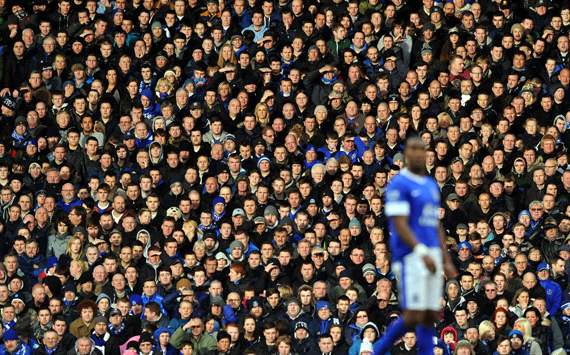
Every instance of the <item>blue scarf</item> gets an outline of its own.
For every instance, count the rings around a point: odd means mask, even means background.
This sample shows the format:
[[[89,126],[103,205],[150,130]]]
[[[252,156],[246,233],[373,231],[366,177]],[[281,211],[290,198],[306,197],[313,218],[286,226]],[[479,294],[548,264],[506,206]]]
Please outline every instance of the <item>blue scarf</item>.
[[[24,136],[20,135],[14,130],[12,133],[11,137],[14,141],[18,143],[22,143],[27,138]]]
[[[93,332],[90,337],[96,347],[103,347],[106,345],[106,341],[110,338],[109,333],[105,333],[102,337],[100,337]]]
[[[337,80],[338,79],[336,75],[334,75],[333,78],[329,79],[325,78],[324,75],[321,79],[321,82],[326,85],[329,86],[335,83]]]
[[[125,327],[124,323],[122,323],[117,327],[116,327],[109,323],[108,325],[109,333],[113,335],[118,335],[124,331]]]

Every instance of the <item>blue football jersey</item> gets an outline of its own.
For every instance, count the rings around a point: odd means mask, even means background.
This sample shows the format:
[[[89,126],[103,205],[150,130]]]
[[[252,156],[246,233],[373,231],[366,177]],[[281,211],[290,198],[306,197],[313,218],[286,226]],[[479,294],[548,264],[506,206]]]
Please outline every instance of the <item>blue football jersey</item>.
[[[440,191],[436,183],[431,177],[416,175],[404,168],[399,174],[392,178],[387,187],[385,194],[385,213],[389,220],[389,227],[391,247],[394,260],[400,260],[413,250],[402,240],[396,231],[390,217],[397,216],[408,216],[410,227],[418,241],[429,247],[439,247],[439,223]]]

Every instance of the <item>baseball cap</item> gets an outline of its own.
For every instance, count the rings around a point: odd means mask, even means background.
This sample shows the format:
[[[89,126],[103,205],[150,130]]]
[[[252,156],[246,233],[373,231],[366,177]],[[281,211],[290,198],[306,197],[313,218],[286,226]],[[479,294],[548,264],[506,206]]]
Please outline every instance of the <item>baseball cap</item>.
[[[138,294],[132,294],[130,298],[130,302],[131,306],[138,305],[142,305],[142,297]]]
[[[211,300],[211,305],[223,306],[225,303],[223,299],[219,296],[214,296]]]
[[[324,250],[323,248],[319,246],[315,246],[315,248],[314,246],[311,252],[312,255],[320,254],[324,254]]]
[[[27,122],[26,118],[22,116],[18,116],[15,120],[15,124],[16,126],[22,124],[27,126]]]
[[[121,311],[118,308],[112,307],[110,311],[110,317],[117,315],[122,315]]]
[[[550,220],[547,220],[543,226],[544,231],[545,230],[550,229],[557,229],[558,227],[555,221]]]
[[[545,262],[542,262],[538,264],[537,269],[538,272],[545,270],[550,270],[550,265]]]
[[[245,214],[244,210],[240,208],[236,208],[232,213],[232,217],[241,216],[245,216]]]
[[[198,102],[194,102],[190,105],[190,109],[202,109],[202,105]]]
[[[253,223],[256,224],[265,224],[265,220],[264,217],[258,216],[253,219]]]
[[[448,195],[446,199],[449,201],[457,201],[459,200],[459,196],[455,193],[452,193]]]

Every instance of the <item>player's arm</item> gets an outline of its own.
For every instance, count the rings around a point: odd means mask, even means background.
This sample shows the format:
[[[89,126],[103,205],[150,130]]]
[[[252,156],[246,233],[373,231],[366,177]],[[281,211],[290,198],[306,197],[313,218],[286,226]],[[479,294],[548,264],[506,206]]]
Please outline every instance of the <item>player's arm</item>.
[[[414,249],[419,243],[413,232],[410,227],[408,222],[410,218],[407,216],[392,216],[392,221],[398,235],[404,242],[407,245],[411,248]]]
[[[439,235],[440,245],[442,250],[444,271],[447,277],[451,278],[455,278],[458,273],[449,253],[446,247],[446,234],[440,222],[439,231]]]
[[[433,260],[429,255],[429,249],[424,244],[420,243],[414,234],[409,225],[409,220],[408,216],[392,216],[392,222],[397,233],[400,238],[407,245],[412,249],[414,253],[420,256],[423,260],[428,270],[432,273],[436,271],[436,266]]]

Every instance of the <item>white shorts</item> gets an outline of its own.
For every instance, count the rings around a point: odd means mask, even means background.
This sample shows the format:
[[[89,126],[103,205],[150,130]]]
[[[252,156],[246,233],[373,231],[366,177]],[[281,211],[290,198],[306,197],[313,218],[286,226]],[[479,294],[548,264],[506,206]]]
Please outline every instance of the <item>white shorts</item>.
[[[393,263],[393,270],[397,278],[398,282],[400,304],[403,310],[416,310],[420,311],[427,310],[439,311],[441,308],[441,299],[443,295],[443,264],[441,248],[429,248],[429,255],[434,261],[436,265],[436,270],[433,274],[427,269],[422,259],[412,252],[404,257],[402,261],[397,261]]]

